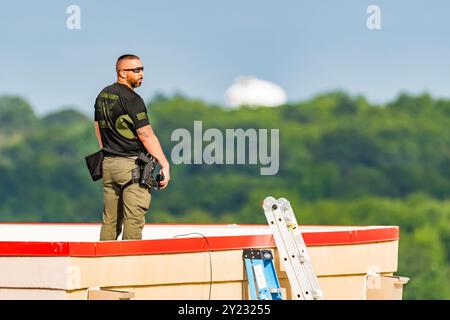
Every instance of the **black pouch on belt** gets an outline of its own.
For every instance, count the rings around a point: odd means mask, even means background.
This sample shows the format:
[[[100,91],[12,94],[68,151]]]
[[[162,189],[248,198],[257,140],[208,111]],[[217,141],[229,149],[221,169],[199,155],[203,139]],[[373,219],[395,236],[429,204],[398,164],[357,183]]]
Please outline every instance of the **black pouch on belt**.
[[[92,179],[94,181],[100,180],[102,177],[102,163],[104,158],[104,154],[103,150],[99,150],[101,151],[96,152],[85,157],[86,164]]]

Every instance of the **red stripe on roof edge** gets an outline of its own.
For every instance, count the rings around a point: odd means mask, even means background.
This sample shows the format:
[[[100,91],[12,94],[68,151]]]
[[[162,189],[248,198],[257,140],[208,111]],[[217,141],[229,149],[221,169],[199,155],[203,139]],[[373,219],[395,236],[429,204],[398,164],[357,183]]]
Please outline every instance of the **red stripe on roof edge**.
[[[271,234],[265,235],[225,236],[207,237],[207,242],[203,237],[187,238],[143,240],[133,241],[77,242],[0,242],[0,256],[72,256],[76,257],[115,256],[192,252],[215,251],[232,250],[259,247],[275,247],[275,243]],[[303,232],[304,241],[308,246],[349,245],[391,241],[399,240],[399,227],[389,227],[377,229],[342,231],[310,232]]]

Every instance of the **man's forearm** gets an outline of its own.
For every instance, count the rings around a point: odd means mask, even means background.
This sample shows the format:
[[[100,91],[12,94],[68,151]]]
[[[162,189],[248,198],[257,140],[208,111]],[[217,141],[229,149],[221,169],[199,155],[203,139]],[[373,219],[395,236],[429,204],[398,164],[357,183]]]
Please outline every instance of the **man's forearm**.
[[[161,166],[160,174],[164,175],[164,179],[160,183],[160,189],[164,189],[167,187],[170,180],[170,166],[165,156],[159,141],[150,124],[136,130],[138,137],[141,141],[146,149],[152,156],[156,158]]]
[[[136,130],[138,137],[141,141],[148,152],[154,157],[155,157],[163,168],[169,169],[169,163],[166,158],[163,151],[159,141],[150,124],[146,126]]]
[[[165,156],[161,146],[159,140],[156,135],[153,134],[148,137],[142,141],[144,146],[151,155],[156,158],[162,167],[169,168],[170,165]]]
[[[165,156],[159,141],[156,135],[153,135],[147,139],[144,143],[144,145],[149,153],[156,158],[162,167],[170,168],[169,167],[169,163]]]

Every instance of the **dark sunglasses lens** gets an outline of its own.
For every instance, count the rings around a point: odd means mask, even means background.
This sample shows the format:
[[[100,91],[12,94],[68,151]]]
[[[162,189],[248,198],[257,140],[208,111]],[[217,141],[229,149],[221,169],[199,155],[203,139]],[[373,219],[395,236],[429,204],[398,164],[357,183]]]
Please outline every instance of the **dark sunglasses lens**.
[[[141,70],[144,71],[144,67],[140,67],[133,69],[134,74],[135,73],[139,73]]]

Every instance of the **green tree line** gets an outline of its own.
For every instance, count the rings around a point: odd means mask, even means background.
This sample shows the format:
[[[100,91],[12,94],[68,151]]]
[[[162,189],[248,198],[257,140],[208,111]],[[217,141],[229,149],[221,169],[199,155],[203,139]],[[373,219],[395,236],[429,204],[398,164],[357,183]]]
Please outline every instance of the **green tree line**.
[[[290,200],[300,223],[330,225],[399,225],[401,232],[398,274],[410,277],[411,281],[405,288],[405,297],[411,299],[450,299],[450,132],[450,100],[436,99],[427,94],[415,95],[401,94],[391,102],[381,105],[370,104],[363,96],[350,96],[343,92],[328,92],[303,101],[272,108],[246,106],[232,110],[178,94],[171,96],[157,95],[148,102],[149,118],[169,158],[177,141],[170,141],[174,129],[185,128],[192,133],[194,121],[202,120],[204,129],[216,128],[223,132],[227,129],[280,129],[280,167],[277,176],[260,176],[260,165],[172,165],[172,180],[169,189],[154,193],[151,208],[147,217],[147,222],[232,223],[266,223],[260,204],[266,196],[285,197]],[[39,118],[23,98],[3,95],[0,100],[0,221],[101,222],[102,202],[102,182],[91,182],[83,157],[98,149],[92,118],[74,110],[61,110]]]

